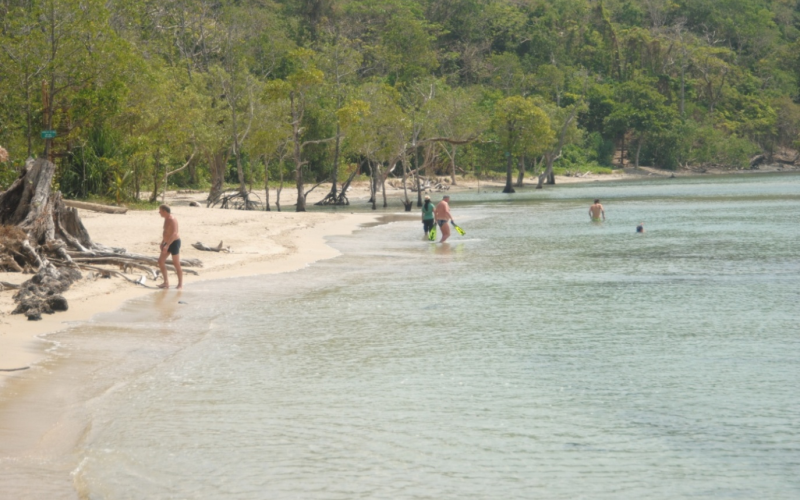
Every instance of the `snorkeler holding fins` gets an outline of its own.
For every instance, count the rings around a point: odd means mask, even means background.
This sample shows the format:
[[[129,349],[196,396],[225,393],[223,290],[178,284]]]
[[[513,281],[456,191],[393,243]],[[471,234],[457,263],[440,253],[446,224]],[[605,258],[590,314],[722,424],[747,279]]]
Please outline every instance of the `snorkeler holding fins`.
[[[449,205],[450,195],[444,195],[441,201],[434,207],[430,200],[430,196],[426,196],[422,209],[422,220],[430,242],[436,240],[436,229],[437,225],[442,231],[442,237],[440,241],[442,244],[448,239],[451,233],[448,223],[452,224],[456,231],[463,236],[466,232],[455,223],[450,213]]]

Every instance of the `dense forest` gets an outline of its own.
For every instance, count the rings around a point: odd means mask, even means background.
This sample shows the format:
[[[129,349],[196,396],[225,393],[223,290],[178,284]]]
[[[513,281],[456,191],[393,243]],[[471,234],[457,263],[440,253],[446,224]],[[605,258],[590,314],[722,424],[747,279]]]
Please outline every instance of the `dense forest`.
[[[167,186],[207,189],[211,201],[233,186],[247,205],[248,195],[284,178],[298,186],[297,210],[306,210],[304,194],[315,183],[335,181],[325,203],[344,203],[340,185],[357,175],[370,175],[377,185],[393,177],[505,174],[507,192],[526,175],[538,175],[540,187],[556,169],[598,169],[640,164],[670,169],[701,165],[749,169],[755,156],[796,155],[800,139],[800,0],[0,0],[0,143],[9,154],[0,156],[0,191],[17,177],[27,157],[47,156],[58,165],[54,183],[67,198],[156,199]]]

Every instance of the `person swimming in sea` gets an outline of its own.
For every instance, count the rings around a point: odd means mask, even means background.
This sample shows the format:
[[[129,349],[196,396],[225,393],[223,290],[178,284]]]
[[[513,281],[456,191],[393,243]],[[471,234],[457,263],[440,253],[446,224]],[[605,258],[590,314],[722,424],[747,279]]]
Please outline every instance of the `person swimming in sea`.
[[[592,222],[598,222],[605,221],[605,215],[603,205],[601,204],[599,199],[595,199],[594,204],[590,206],[589,210],[589,214]]]
[[[645,231],[644,227],[643,222],[640,222],[639,225],[636,226],[636,233],[644,233]]]

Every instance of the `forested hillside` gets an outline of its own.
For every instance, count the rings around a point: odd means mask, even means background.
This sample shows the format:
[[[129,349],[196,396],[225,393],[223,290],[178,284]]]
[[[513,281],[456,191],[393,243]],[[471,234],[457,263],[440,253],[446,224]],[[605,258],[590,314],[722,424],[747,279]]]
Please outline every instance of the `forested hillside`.
[[[301,186],[336,178],[340,183],[358,171],[381,180],[423,168],[428,175],[506,173],[509,185],[521,167],[547,181],[548,168],[617,167],[627,163],[674,169],[687,164],[747,168],[756,155],[792,157],[800,142],[800,0],[0,0],[0,142],[10,157],[0,164],[0,191],[10,184],[27,157],[48,154],[58,164],[57,186],[68,197],[106,196],[121,202],[142,195],[155,200],[164,186],[209,188],[212,199],[229,183],[243,191],[263,189],[265,181],[284,177]],[[44,140],[42,131],[55,131],[55,139]],[[340,200],[335,190],[327,201]]]

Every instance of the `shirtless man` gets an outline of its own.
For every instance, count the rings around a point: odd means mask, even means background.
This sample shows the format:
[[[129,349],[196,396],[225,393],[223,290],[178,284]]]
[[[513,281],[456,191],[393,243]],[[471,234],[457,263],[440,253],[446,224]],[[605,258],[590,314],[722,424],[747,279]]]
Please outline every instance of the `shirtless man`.
[[[182,284],[183,276],[180,261],[180,250],[181,242],[178,230],[178,223],[176,218],[171,214],[171,210],[169,206],[162,204],[158,209],[161,217],[165,219],[164,221],[162,241],[160,245],[160,255],[158,263],[165,282],[157,287],[165,289],[169,288],[168,275],[166,267],[166,261],[168,254],[172,254],[172,262],[178,277],[178,282],[177,289],[182,289]]]
[[[599,199],[595,199],[594,204],[590,206],[589,210],[589,214],[593,222],[605,221],[605,216],[604,209]]]
[[[449,205],[450,195],[445,195],[442,200],[437,205],[434,210],[434,217],[442,232],[442,237],[440,241],[442,244],[448,239],[451,233],[448,223],[453,221],[452,217],[450,213]]]

